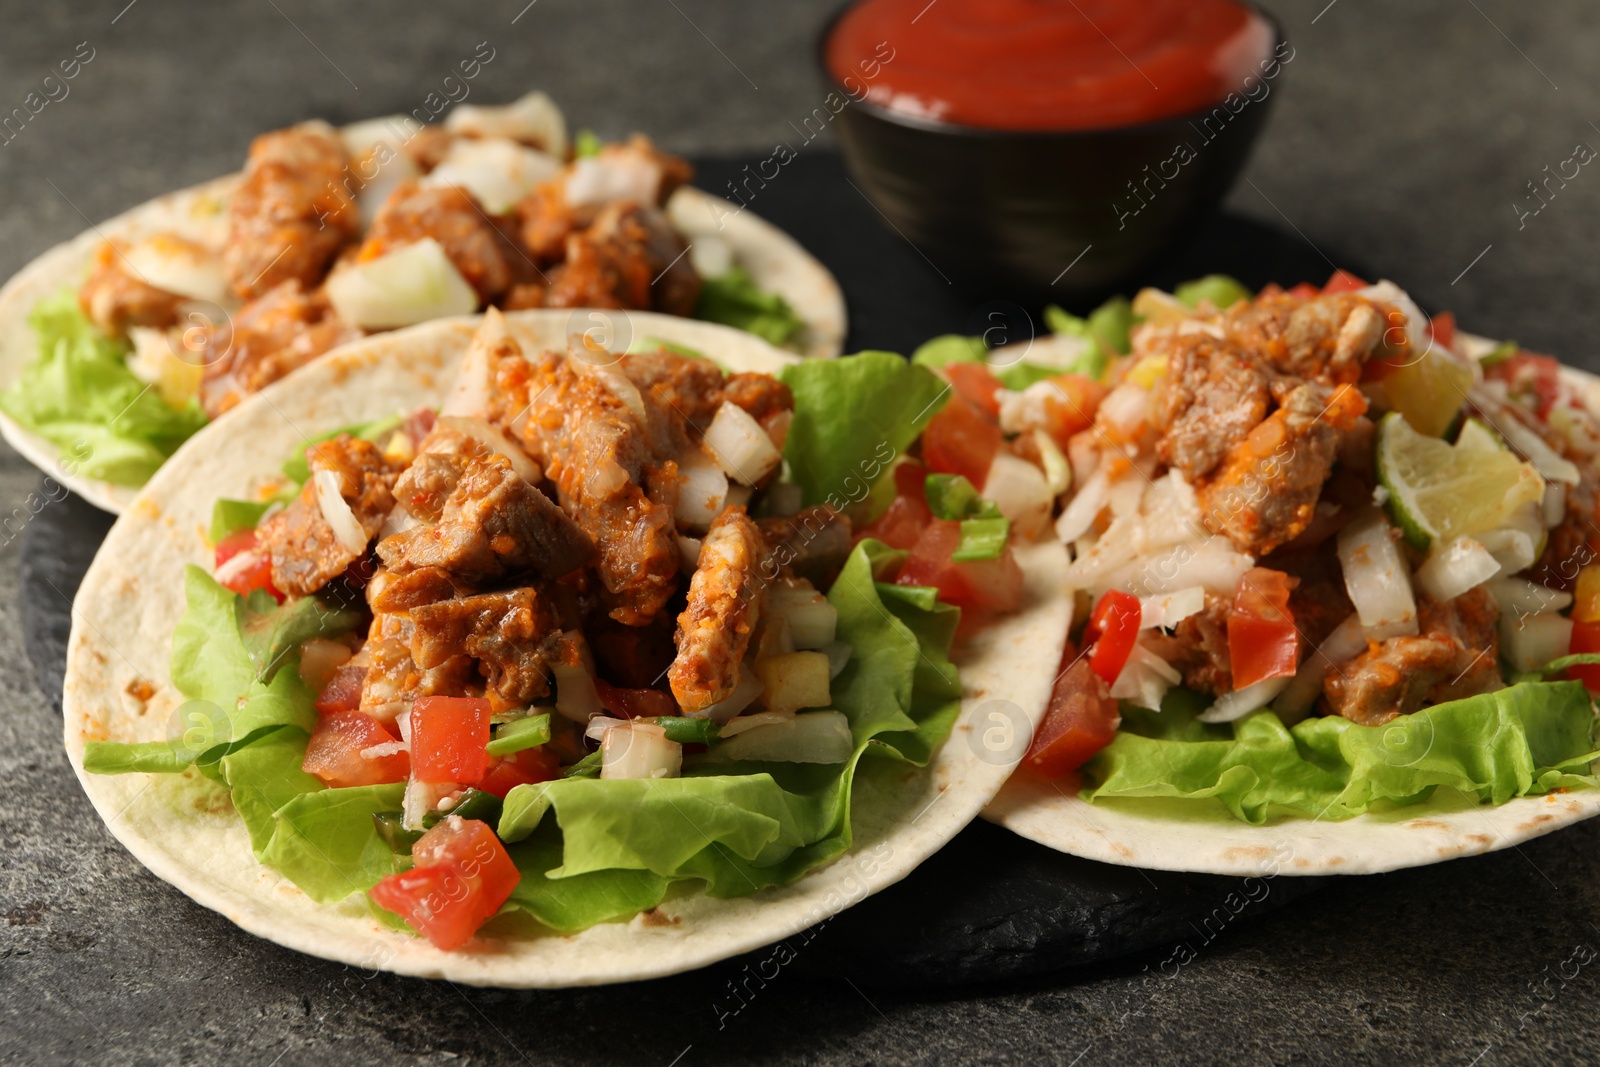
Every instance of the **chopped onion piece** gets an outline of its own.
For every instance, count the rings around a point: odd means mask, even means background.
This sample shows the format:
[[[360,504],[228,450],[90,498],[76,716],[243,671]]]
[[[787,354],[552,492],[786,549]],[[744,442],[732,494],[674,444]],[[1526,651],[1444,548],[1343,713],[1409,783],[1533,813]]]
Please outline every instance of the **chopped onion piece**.
[[[852,645],[841,641],[832,641],[821,650],[828,656],[830,680],[836,679],[848,664],[853,651]]]
[[[1059,538],[1066,543],[1074,542],[1091,529],[1107,501],[1109,493],[1109,481],[1104,471],[1097,471],[1088,478],[1062,511],[1056,522],[1056,531]]]
[[[589,670],[581,664],[555,664],[552,669],[557,689],[555,707],[564,717],[580,723],[586,723],[589,719],[603,711],[593,677]]]
[[[1436,545],[1424,563],[1419,567],[1414,576],[1417,587],[1429,596],[1440,601],[1452,600],[1500,573],[1501,566],[1481,542],[1462,535],[1442,545]]]
[[[1542,503],[1542,517],[1544,526],[1548,529],[1552,529],[1561,524],[1565,516],[1567,492],[1567,487],[1562,483],[1551,481],[1546,484],[1545,493]]]
[[[1119,431],[1123,438],[1130,440],[1136,436],[1148,418],[1150,392],[1132,383],[1125,381],[1109,392],[1097,411],[1097,421],[1102,420]]]
[[[1097,594],[1111,588],[1123,589],[1140,596],[1152,596],[1196,586],[1219,595],[1230,597],[1236,592],[1239,580],[1254,564],[1252,558],[1235,551],[1227,538],[1213,537],[1199,543],[1181,543],[1146,558],[1136,560],[1099,578],[1089,586]]]
[[[679,534],[677,538],[681,572],[691,575],[697,567],[703,543],[701,539]]]
[[[667,738],[662,726],[642,721],[629,721],[606,731],[601,748],[602,755],[600,778],[605,779],[658,779],[678,777],[681,771],[682,745]]]
[[[696,529],[706,529],[722,512],[726,505],[729,488],[728,480],[722,469],[709,460],[691,453],[679,468],[679,491],[675,516],[679,522]]]
[[[612,728],[626,724],[630,720],[615,718],[603,714],[595,716],[589,720],[585,728],[585,738],[596,741],[602,741],[606,733]]]
[[[728,477],[746,485],[755,485],[775,469],[782,459],[781,453],[761,426],[750,414],[731,402],[723,401],[704,437],[704,443]]]
[[[1571,619],[1554,613],[1517,615],[1502,614],[1499,625],[1501,636],[1501,652],[1514,669],[1524,672],[1536,670],[1569,652],[1574,623]]]
[[[1184,588],[1172,593],[1141,597],[1140,628],[1151,628],[1158,627],[1170,629],[1183,620],[1203,610],[1205,601],[1205,588],[1197,585]]]
[[[794,717],[794,713],[784,713],[764,711],[736,717],[721,725],[718,734],[719,739],[726,740],[753,729],[768,725],[781,724],[791,721]]]
[[[838,614],[837,609],[819,592],[808,585],[775,585],[768,588],[763,608],[769,618],[780,618],[786,621],[795,648],[802,650],[822,650],[835,640]]]
[[[689,250],[689,258],[696,272],[703,278],[717,278],[729,272],[734,264],[734,256],[732,246],[723,239],[712,234],[701,233],[695,236]]]
[[[257,548],[236,553],[214,571],[214,579],[220,585],[226,585],[235,578],[256,566],[263,559],[263,552]]]
[[[409,753],[410,747],[408,743],[401,741],[391,741],[371,746],[360,751],[360,757],[366,759],[377,759],[389,757],[402,753]]]
[[[1143,707],[1158,711],[1168,690],[1181,681],[1181,674],[1152,650],[1139,643],[1134,645],[1127,662],[1111,687],[1110,694],[1113,698],[1129,700]]]
[[[407,781],[403,799],[402,822],[404,828],[411,830],[424,830],[423,818],[447,797],[458,791],[459,786],[453,783],[431,783],[419,781],[413,778]]]
[[[995,503],[1002,515],[1009,519],[1017,535],[1030,540],[1042,532],[1049,521],[1054,501],[1054,496],[1041,469],[1033,464],[1002,449],[997,452],[985,477],[983,496]]]
[[[338,268],[328,279],[324,289],[342,321],[365,330],[407,326],[443,317],[471,314],[478,306],[477,294],[435,239],[427,237],[376,259]]]
[[[719,759],[776,762],[828,764],[843,763],[853,754],[855,746],[848,719],[842,712],[829,710],[796,715],[783,722],[757,726],[718,746],[713,750]]]
[[[421,182],[426,186],[457,186],[467,190],[491,216],[507,213],[539,184],[557,176],[562,168],[561,162],[543,152],[528,148],[508,138],[459,139],[450,148],[442,160]]]
[[[761,681],[745,666],[741,664],[739,679],[730,695],[723,700],[707,707],[690,717],[709,718],[718,723],[725,723],[737,716],[747,708],[762,694],[763,688]]]
[[[1491,580],[1487,587],[1500,610],[1503,619],[1508,616],[1518,618],[1539,614],[1552,614],[1566,609],[1573,601],[1572,594],[1549,588],[1521,578],[1508,577]]]
[[[532,486],[542,481],[543,474],[539,464],[530,457],[524,449],[500,430],[481,417],[454,415],[439,415],[437,423],[468,436],[493,453],[507,458],[515,472]]]
[[[452,110],[444,122],[445,129],[452,133],[478,137],[505,137],[537,146],[554,157],[561,158],[566,156],[568,146],[565,118],[557,106],[545,92],[537,91],[527,94],[512,103],[496,106],[461,105]]]
[[[1268,706],[1292,681],[1291,676],[1280,676],[1261,680],[1244,688],[1220,695],[1212,706],[1197,717],[1199,721],[1207,723],[1225,723],[1235,721],[1252,712]]]
[[[1332,667],[1352,659],[1367,648],[1367,638],[1356,613],[1352,613],[1341,622],[1316,649],[1306,655],[1289,685],[1284,688],[1273,703],[1274,709],[1287,726],[1302,719],[1322,692],[1324,678]]]
[[[323,516],[341,547],[348,552],[358,555],[365,552],[369,537],[342,495],[342,478],[338,471],[318,470],[313,473],[316,497]]]
[[[639,153],[625,147],[575,161],[565,181],[566,202],[573,207],[598,206],[620,201],[648,204],[656,202],[661,180],[661,170],[657,164]]]
[[[749,486],[731,483],[729,487],[726,503],[727,506],[746,507],[753,496],[753,489]]]
[[[1036,429],[1033,434],[1033,438],[1040,453],[1047,484],[1052,497],[1057,497],[1068,490],[1073,482],[1072,468],[1065,455],[1052,437],[1042,429]]]
[[[196,300],[219,304],[230,302],[230,292],[221,258],[195,241],[171,233],[158,233],[140,240],[128,247],[124,255],[127,265],[136,276],[154,288]]]
[[[1382,512],[1370,507],[1338,534],[1338,552],[1347,591],[1369,635],[1374,639],[1418,632],[1416,607],[1407,566],[1391,533],[1391,528]]]

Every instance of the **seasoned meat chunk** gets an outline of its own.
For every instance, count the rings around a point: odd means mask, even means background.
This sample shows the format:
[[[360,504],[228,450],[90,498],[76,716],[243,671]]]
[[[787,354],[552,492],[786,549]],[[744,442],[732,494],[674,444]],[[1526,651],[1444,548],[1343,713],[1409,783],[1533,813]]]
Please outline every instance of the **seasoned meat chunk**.
[[[1189,688],[1217,696],[1232,690],[1233,684],[1227,636],[1227,620],[1232,608],[1232,599],[1207,592],[1203,610],[1179,622],[1170,635],[1155,631],[1143,638],[1144,644],[1183,675],[1183,684]]]
[[[434,520],[390,536],[377,545],[379,556],[392,571],[403,573],[421,568],[440,568],[459,581],[478,584],[505,574],[530,571],[542,579],[553,580],[576,570],[595,555],[591,540],[563,510],[515,473],[506,457],[423,452],[395,484],[395,494],[416,515]],[[437,512],[418,503],[436,501],[443,492],[445,500]]]
[[[428,187],[409,180],[398,185],[379,210],[357,258],[368,262],[428,237],[438,241],[449,258],[483,301],[490,302],[507,290],[513,277],[501,234],[466,190],[455,186]]]
[[[619,203],[601,209],[593,224],[583,231],[569,233],[564,240],[564,262],[547,270],[548,288],[542,295],[544,306],[652,309],[685,317],[693,312],[702,284],[687,256],[683,239],[655,208],[632,203]]]
[[[1159,379],[1153,400],[1154,421],[1165,433],[1158,445],[1159,456],[1170,465],[1179,469],[1192,484],[1200,481],[1218,467],[1230,451],[1238,447],[1266,416],[1269,400],[1268,376],[1242,353],[1205,335],[1174,334],[1167,349],[1168,372]]]
[[[724,374],[717,365],[708,360],[688,358],[662,349],[626,354],[619,363],[630,381],[661,408],[676,413],[695,434],[704,434],[724,398]]]
[[[526,705],[549,692],[548,667],[554,643],[562,636],[557,615],[531,587],[443,600],[411,609],[410,653],[417,666],[425,670],[436,668],[461,655],[475,659],[487,681],[488,696],[502,708]]]
[[[558,179],[540,184],[516,206],[515,210],[520,226],[519,232],[524,246],[537,261],[546,265],[556,263],[564,253],[567,238],[577,227],[573,211],[566,200],[563,181]]]
[[[1544,552],[1525,576],[1534,583],[1569,592],[1575,586],[1579,569],[1595,561],[1597,554],[1596,546],[1600,541],[1600,523],[1600,486],[1591,464],[1579,462],[1580,482],[1566,488],[1565,508],[1561,522],[1549,531]]]
[[[1278,371],[1328,384],[1353,383],[1359,379],[1362,365],[1381,348],[1390,313],[1401,313],[1362,296],[1344,293],[1301,299],[1284,294],[1238,305],[1222,317],[1227,340]],[[1393,321],[1403,325],[1403,316]]]
[[[1198,490],[1204,523],[1213,532],[1227,536],[1241,553],[1259,557],[1295,538],[1311,524],[1320,492],[1333,467],[1341,437],[1365,411],[1366,403],[1359,391],[1350,386],[1329,387],[1306,382],[1293,388],[1279,409],[1251,430],[1246,438],[1232,448],[1218,473]]]
[[[224,263],[235,294],[242,300],[252,300],[288,280],[297,280],[308,290],[318,285],[338,250],[355,237],[360,224],[359,213],[346,186],[348,155],[339,134],[324,123],[308,123],[258,136],[252,143],[241,182],[232,195],[229,207],[230,231]]]
[[[850,519],[827,505],[815,505],[790,517],[761,519],[756,524],[770,550],[762,569],[771,579],[785,573],[806,579],[820,588],[826,588],[845,563],[854,544]]]
[[[399,574],[380,569],[384,579],[375,585],[369,585],[367,593],[368,601],[374,612],[401,613],[459,595],[464,596],[471,595],[476,589],[439,567],[426,567]]]
[[[1480,586],[1445,604],[1423,597],[1418,608],[1419,633],[1371,643],[1368,650],[1347,663],[1333,667],[1324,682],[1324,696],[1334,712],[1363,725],[1379,725],[1426,706],[1493,691],[1502,687],[1498,664],[1498,608],[1487,590]]]
[[[417,698],[430,695],[475,696],[482,694],[482,684],[472,657],[465,655],[456,655],[428,669],[420,668],[412,658],[410,647],[414,627],[407,615],[378,613],[374,617],[367,641],[350,663],[367,668],[360,700],[360,710],[385,722],[390,722]],[[382,583],[376,578],[371,588]]]
[[[273,585],[290,596],[310,595],[338,576],[365,552],[343,544],[323,513],[318,497],[316,474],[329,470],[339,476],[341,496],[370,540],[382,526],[394,504],[392,488],[401,468],[383,455],[371,442],[344,434],[308,448],[307,456],[312,476],[294,502],[264,522],[258,532],[258,541],[271,557]]]
[[[242,308],[230,320],[217,325],[208,333],[202,357],[206,365],[199,395],[208,416],[215,419],[245,398],[339,345],[361,337],[362,331],[340,322],[321,289],[308,294],[297,280],[287,280]]]
[[[131,326],[166,327],[176,323],[178,308],[186,298],[151,286],[136,274],[125,258],[125,250],[108,240],[99,247],[89,274],[78,293],[80,307],[93,324],[108,335],[121,336]]]
[[[738,682],[740,668],[759,617],[761,593],[764,585],[758,569],[766,548],[759,531],[741,507],[729,507],[712,524],[704,540],[695,572],[691,580],[687,606],[678,618],[677,653],[667,677],[681,709],[692,715],[728,697]]]

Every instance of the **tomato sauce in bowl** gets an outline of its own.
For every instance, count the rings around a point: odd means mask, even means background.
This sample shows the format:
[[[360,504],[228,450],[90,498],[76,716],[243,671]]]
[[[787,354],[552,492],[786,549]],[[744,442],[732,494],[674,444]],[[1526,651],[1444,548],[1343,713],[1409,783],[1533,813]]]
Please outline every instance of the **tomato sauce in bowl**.
[[[866,95],[871,103],[905,117],[961,126],[1006,130],[1072,131],[1134,126],[1200,111],[1238,89],[1271,52],[1277,33],[1262,14],[1234,0],[918,0],[863,0],[840,15],[824,42],[824,63],[840,82],[855,73],[863,61],[877,59],[882,66]],[[893,50],[885,61],[883,44]]]

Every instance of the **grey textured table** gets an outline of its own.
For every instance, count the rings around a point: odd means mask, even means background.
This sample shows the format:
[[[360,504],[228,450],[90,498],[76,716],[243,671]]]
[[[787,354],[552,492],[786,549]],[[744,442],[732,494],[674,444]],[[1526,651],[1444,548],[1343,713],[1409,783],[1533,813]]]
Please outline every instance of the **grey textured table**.
[[[0,537],[0,1062],[568,1062],[685,1064],[757,1059],[802,1063],[1006,1061],[1039,1062],[1531,1062],[1592,1056],[1600,930],[1600,825],[1581,826],[1501,854],[1393,875],[1343,881],[1274,915],[1084,974],[935,996],[889,993],[840,974],[780,973],[737,1014],[725,1015],[735,964],[637,987],[536,994],[485,991],[365,974],[299,956],[243,934],[143,871],[104,830],[77,788],[59,748],[55,694],[40,692],[26,663],[15,599],[18,538]],[[820,102],[811,38],[829,3],[741,4],[693,0],[506,0],[492,4],[342,4],[336,17],[303,0],[255,0],[237,5],[114,0],[99,5],[0,5],[0,114],[8,113],[84,40],[94,55],[61,99],[0,148],[0,275],[84,226],[160,192],[235,168],[253,133],[317,114],[338,122],[417,106],[483,40],[496,50],[472,91],[493,102],[538,84],[554,92],[576,122],[613,136],[638,127],[681,153],[736,154],[766,150]],[[1353,0],[1275,5],[1296,44],[1273,122],[1229,207],[1399,280],[1427,306],[1454,309],[1465,326],[1600,368],[1587,339],[1596,332],[1600,178],[1582,170],[1534,216],[1529,187],[1585,143],[1600,146],[1600,88],[1593,77],[1600,13],[1580,1],[1371,4]],[[0,511],[9,513],[37,484],[35,471],[0,450]]]

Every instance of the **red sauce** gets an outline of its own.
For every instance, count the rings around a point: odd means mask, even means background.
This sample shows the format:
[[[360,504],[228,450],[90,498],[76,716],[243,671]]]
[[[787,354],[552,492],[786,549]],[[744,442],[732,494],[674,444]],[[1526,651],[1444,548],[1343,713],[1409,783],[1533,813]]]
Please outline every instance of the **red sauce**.
[[[1199,111],[1241,88],[1247,75],[1262,76],[1274,38],[1265,18],[1234,0],[932,0],[864,0],[841,16],[824,46],[829,70],[848,91],[894,110],[944,122],[981,127],[1034,130],[1078,130],[1132,125]]]

